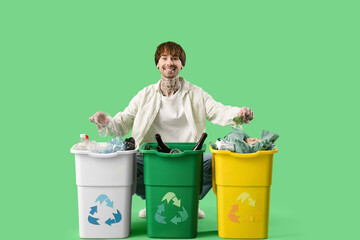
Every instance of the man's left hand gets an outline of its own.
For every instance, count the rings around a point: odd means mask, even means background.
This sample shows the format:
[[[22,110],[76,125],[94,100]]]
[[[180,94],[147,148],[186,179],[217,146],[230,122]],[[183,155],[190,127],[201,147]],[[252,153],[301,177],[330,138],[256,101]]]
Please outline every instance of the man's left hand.
[[[238,116],[243,116],[243,123],[248,124],[249,124],[252,119],[253,119],[254,115],[254,114],[250,108],[246,107],[242,107],[240,110],[240,113],[239,111]]]

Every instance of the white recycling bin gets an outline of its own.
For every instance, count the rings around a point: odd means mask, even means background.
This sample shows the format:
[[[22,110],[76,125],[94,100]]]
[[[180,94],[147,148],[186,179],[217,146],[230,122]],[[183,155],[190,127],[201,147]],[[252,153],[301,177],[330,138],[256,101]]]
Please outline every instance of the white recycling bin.
[[[98,154],[82,150],[75,150],[75,145],[71,148],[70,152],[75,154],[76,182],[78,189],[79,232],[80,238],[125,238],[129,236],[130,232],[132,195],[135,193],[136,181],[136,150],[120,151],[108,154]]]

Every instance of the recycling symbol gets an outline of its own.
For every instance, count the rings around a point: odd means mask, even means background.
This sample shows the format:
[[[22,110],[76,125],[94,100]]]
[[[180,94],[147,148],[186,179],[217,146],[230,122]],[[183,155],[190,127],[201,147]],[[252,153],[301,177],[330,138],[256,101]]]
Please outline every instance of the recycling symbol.
[[[242,192],[235,201],[238,202],[238,203],[231,206],[231,209],[228,215],[229,220],[236,223],[240,223],[240,221],[249,223],[250,222],[256,222],[261,220],[261,213],[259,209],[256,209],[256,200],[252,198],[250,194],[246,192]],[[238,215],[235,213],[238,212]]]
[[[169,218],[171,223],[177,225],[178,223],[185,222],[188,218],[188,213],[185,208],[181,205],[181,199],[178,199],[174,193],[173,192],[169,192],[164,195],[164,196],[160,202],[167,201],[157,206],[157,211],[154,216],[156,221],[161,224],[168,224],[169,222],[165,220]],[[170,217],[167,216],[170,215]]]
[[[112,214],[111,215],[104,223],[110,226],[121,221],[122,217],[121,212],[120,214],[119,210],[116,210],[116,213],[113,213],[113,201],[111,201],[109,197],[104,194],[100,194],[95,201],[95,206],[89,208],[91,209],[89,213],[88,220],[89,223],[95,225],[100,225],[100,223],[98,222],[100,218],[96,218],[95,215],[96,214],[98,213],[98,208],[100,208],[104,209],[104,207],[108,208]],[[106,202],[106,204],[102,205],[103,202]],[[98,204],[96,203],[99,202]],[[113,216],[114,218],[111,217]]]

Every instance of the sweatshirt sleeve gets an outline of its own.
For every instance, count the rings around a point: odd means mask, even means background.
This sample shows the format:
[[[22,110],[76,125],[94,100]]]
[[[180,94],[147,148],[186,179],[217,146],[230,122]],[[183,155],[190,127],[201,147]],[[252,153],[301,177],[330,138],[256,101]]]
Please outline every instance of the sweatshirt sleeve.
[[[205,108],[206,116],[209,121],[215,124],[223,126],[232,125],[234,124],[233,119],[233,118],[237,116],[240,111],[240,108],[238,107],[227,106],[222,104],[221,103],[214,100],[209,94],[204,91],[203,92],[203,97]]]

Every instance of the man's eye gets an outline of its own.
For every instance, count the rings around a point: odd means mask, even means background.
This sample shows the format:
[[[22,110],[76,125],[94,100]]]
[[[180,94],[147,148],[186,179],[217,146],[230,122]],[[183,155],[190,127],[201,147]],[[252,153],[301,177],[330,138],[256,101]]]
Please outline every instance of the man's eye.
[[[167,58],[162,58],[163,60],[167,60]]]

